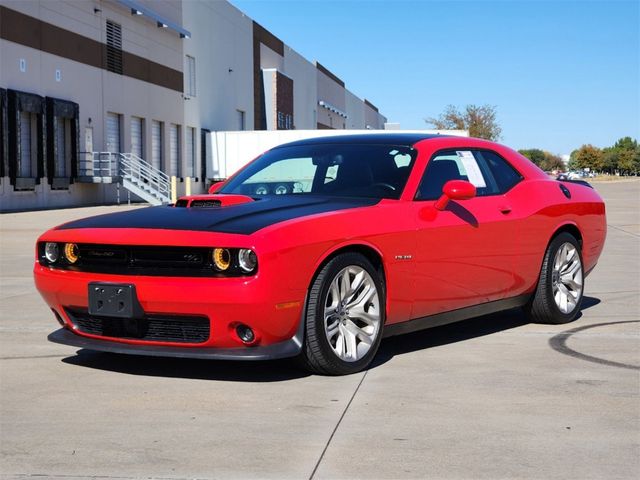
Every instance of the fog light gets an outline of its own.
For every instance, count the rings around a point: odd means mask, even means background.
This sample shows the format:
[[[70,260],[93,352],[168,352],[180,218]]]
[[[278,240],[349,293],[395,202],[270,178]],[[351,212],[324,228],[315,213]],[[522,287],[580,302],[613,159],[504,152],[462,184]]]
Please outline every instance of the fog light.
[[[224,271],[228,269],[230,265],[231,255],[228,249],[222,248],[214,248],[212,257],[215,268],[220,271]]]
[[[257,257],[254,251],[249,249],[240,249],[238,253],[238,264],[242,270],[248,273],[252,272],[256,268],[257,264]]]
[[[78,258],[79,253],[77,244],[72,243],[66,243],[64,249],[65,257],[69,263],[73,264],[77,262],[79,257]]]
[[[253,331],[250,327],[241,324],[236,327],[236,333],[242,342],[247,344],[251,344],[255,339],[255,335]]]
[[[45,258],[51,263],[55,263],[59,258],[59,248],[57,243],[51,243],[47,242],[45,245]]]

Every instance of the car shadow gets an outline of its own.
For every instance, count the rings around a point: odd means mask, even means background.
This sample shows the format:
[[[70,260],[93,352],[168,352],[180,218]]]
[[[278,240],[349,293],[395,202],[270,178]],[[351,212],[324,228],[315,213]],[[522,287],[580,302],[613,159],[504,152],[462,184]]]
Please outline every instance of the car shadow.
[[[176,378],[216,381],[249,382],[277,382],[297,379],[311,375],[298,367],[289,359],[265,361],[227,361],[157,357],[108,353],[81,349],[73,356],[66,357],[61,361],[67,364],[106,371],[142,376]]]
[[[518,327],[530,323],[520,308],[506,311],[474,318],[441,326],[388,338],[383,341],[376,357],[370,368],[375,368],[387,362],[397,355],[401,355],[417,351],[465,341]]]
[[[292,359],[265,361],[224,361],[157,357],[109,353],[80,349],[75,355],[64,358],[62,362],[70,365],[132,375],[217,381],[248,382],[278,382],[299,379],[311,375],[299,367]],[[530,323],[521,309],[517,308],[501,312],[429,329],[384,339],[369,369],[376,368],[386,363],[395,356],[472,339],[518,327]],[[583,311],[600,303],[598,298],[584,296],[582,306]]]
[[[521,307],[466,320],[416,332],[392,337],[383,340],[377,355],[369,368],[375,368],[387,362],[395,356],[472,339],[515,328],[528,324],[529,321]],[[593,307],[601,302],[598,298],[584,296],[581,308],[583,310]],[[578,313],[577,320],[581,317],[583,313]]]

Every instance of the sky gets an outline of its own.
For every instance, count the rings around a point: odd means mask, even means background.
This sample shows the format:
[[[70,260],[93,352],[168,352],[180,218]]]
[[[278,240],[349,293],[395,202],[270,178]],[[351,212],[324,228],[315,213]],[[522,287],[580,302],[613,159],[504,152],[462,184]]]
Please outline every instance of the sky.
[[[347,88],[360,97],[369,99],[390,122],[399,122],[402,129],[432,128],[423,119],[437,116],[450,104],[460,107],[470,104],[495,106],[502,131],[501,142],[515,148],[540,148],[560,155],[567,154],[584,144],[607,147],[623,136],[640,137],[640,0],[574,1],[530,1],[330,0],[230,0],[234,5],[309,60],[317,60],[343,80]]]

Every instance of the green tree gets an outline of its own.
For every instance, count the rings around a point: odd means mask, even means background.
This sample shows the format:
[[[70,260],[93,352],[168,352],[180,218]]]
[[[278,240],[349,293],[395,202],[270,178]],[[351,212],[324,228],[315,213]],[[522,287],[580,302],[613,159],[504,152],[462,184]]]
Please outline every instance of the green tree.
[[[470,136],[487,140],[496,141],[500,139],[502,130],[497,121],[497,111],[495,106],[487,105],[478,106],[470,104],[466,106],[463,111],[452,105],[448,105],[443,113],[436,118],[428,118],[424,120],[438,129],[449,129],[468,130]]]
[[[551,153],[540,149],[521,149],[519,152],[545,171],[560,170],[564,170],[564,164],[560,156]]]
[[[618,169],[619,153],[611,147],[603,149],[603,171],[612,174]]]
[[[545,154],[543,150],[539,149],[522,149],[517,151],[538,166],[542,168],[541,166],[545,159]]]
[[[597,147],[587,144],[572,152],[570,157],[569,166],[572,169],[582,170],[586,168],[597,171],[603,171],[605,163],[604,162],[605,157],[603,151]]]
[[[565,166],[564,163],[559,155],[556,155],[546,151],[544,153],[545,156],[543,164],[543,169],[548,171],[559,170],[564,170]]]
[[[640,146],[636,140],[629,137],[622,137],[613,146],[603,149],[604,158],[603,161],[603,169],[611,173],[618,172],[626,174],[637,174],[640,170]]]
[[[612,148],[617,153],[618,159],[617,167],[621,172],[629,174],[633,173],[637,175],[640,170],[640,146],[636,140],[628,136],[618,140]]]

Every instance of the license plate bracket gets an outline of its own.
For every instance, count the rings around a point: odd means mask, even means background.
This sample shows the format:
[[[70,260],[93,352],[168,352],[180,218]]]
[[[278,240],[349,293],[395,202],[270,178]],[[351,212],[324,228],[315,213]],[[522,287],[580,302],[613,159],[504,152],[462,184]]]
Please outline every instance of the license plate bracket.
[[[124,284],[97,282],[90,282],[88,285],[88,311],[90,315],[123,318],[141,318],[143,315],[143,310],[138,300],[135,285],[129,284]]]

